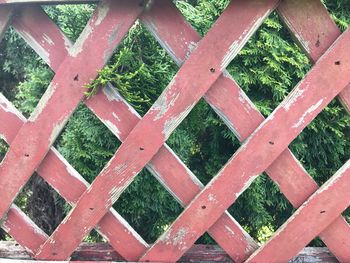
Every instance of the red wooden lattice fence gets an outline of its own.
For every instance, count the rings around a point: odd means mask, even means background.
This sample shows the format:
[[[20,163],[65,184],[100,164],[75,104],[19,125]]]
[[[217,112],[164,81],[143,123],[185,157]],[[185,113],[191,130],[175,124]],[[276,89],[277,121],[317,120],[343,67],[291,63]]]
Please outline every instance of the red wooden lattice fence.
[[[230,258],[236,262],[286,262],[294,257],[315,237],[319,236],[339,261],[350,262],[350,227],[341,214],[350,204],[350,160],[320,189],[287,147],[292,141],[337,95],[348,112],[350,108],[350,31],[341,34],[320,0],[233,0],[203,40],[186,21],[170,0],[108,0],[99,2],[95,11],[78,40],[73,44],[48,17],[39,6],[43,3],[90,2],[86,0],[0,0],[0,37],[10,24],[56,73],[49,87],[33,114],[27,121],[4,96],[0,94],[0,136],[11,146],[0,166],[0,209],[1,227],[19,243],[32,258],[43,260],[65,260],[71,257],[85,236],[94,228],[104,237],[117,254],[127,261],[158,261],[169,262],[178,260],[185,254],[205,253],[205,248],[192,246],[203,233],[208,232],[224,251],[211,253],[212,260]],[[249,99],[225,69],[269,14],[275,9],[315,65],[276,110],[265,120]],[[105,65],[117,46],[138,18],[142,22],[181,67],[177,74],[146,115],[142,119],[110,84],[90,100],[85,100],[83,86],[96,77],[98,70]],[[205,188],[194,175],[164,142],[202,97],[206,100],[242,143],[241,147]],[[114,156],[90,186],[52,146],[58,135],[77,106],[82,100],[123,143]],[[147,244],[111,206],[145,166],[186,209],[161,237],[152,245]],[[293,216],[279,229],[267,243],[259,247],[226,210],[263,170],[267,173],[297,210]],[[50,238],[12,203],[35,170],[74,207]],[[331,256],[325,256],[324,261],[331,262]],[[25,252],[18,248],[17,254]]]

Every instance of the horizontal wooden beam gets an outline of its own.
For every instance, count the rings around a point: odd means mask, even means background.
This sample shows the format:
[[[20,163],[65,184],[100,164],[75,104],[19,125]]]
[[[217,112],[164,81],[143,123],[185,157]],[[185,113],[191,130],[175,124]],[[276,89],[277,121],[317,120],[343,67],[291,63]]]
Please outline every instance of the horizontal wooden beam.
[[[112,247],[105,243],[84,243],[79,246],[72,256],[72,261],[82,261],[86,262],[99,261],[111,262],[112,261],[119,262],[123,261],[122,257],[116,253]],[[220,248],[214,245],[194,245],[178,262],[232,262],[229,256]],[[32,261],[26,250],[16,243],[11,241],[0,241],[0,262],[18,262],[18,260],[24,260],[27,262],[33,262],[37,263],[41,261]],[[306,263],[311,262],[322,262],[338,262],[335,258],[329,251],[327,248],[317,248],[307,247],[301,251],[299,255],[289,262],[302,262]]]

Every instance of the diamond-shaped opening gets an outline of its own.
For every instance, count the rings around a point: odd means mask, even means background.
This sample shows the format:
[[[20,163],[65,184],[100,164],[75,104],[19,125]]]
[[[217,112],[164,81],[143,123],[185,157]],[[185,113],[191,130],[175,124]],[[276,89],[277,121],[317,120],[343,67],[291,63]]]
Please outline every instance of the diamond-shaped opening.
[[[320,186],[326,182],[347,161],[350,155],[350,117],[338,100],[334,99],[302,132],[292,143],[289,147],[303,166],[316,181]]]
[[[0,241],[11,241],[13,240],[4,230],[0,228]]]
[[[91,230],[89,234],[84,238],[83,242],[92,243],[105,243],[107,242],[103,237],[102,235],[98,233],[94,228],[93,230]]]
[[[61,222],[70,209],[71,208],[56,191],[43,180],[40,176],[35,173],[22,190],[16,198],[15,203],[23,212],[29,216],[36,225],[49,235],[53,233],[53,232]]]
[[[123,97],[140,115],[144,115],[171,81],[178,69],[178,68],[171,58],[166,52],[142,24],[137,21],[131,29],[108,63],[106,67],[99,72],[99,77],[88,86],[92,94],[109,81]]]
[[[232,215],[251,236],[261,244],[264,244],[283,223],[291,216],[294,211],[293,207],[281,192],[276,184],[264,173],[256,178],[254,182],[241,194],[232,206],[228,210]]]
[[[215,176],[239,147],[240,143],[224,122],[222,121],[210,106],[206,103],[204,99],[201,99],[198,104],[194,107],[190,113],[168,139],[167,143],[192,172],[196,175],[199,180],[205,185]]]
[[[141,236],[149,243],[155,242],[160,235],[164,232],[183,210],[181,206],[154,177],[150,172],[144,169],[135,179],[125,191],[114,205],[114,207]]]
[[[350,207],[349,207],[342,213],[344,214],[342,214],[348,223],[350,224]]]
[[[185,1],[174,1],[176,5],[179,10],[187,20],[196,30],[203,37],[209,30],[215,22],[226,8],[230,2],[229,0],[217,1],[201,1],[193,0]]]
[[[42,6],[44,10],[47,14],[60,28],[66,35],[70,40],[74,41],[77,39],[85,27],[93,12],[96,7],[96,4],[65,4],[61,5],[44,5]]]
[[[120,145],[120,143],[113,133],[88,109],[85,105],[81,104],[69,120],[63,131],[56,141],[55,144],[58,150],[71,165],[91,184],[107,163],[113,156]]]
[[[0,164],[1,162],[5,156],[9,146],[8,145],[4,140],[0,138]]]
[[[349,2],[348,0],[336,1],[328,0],[323,1],[323,2],[327,8],[330,13],[331,17],[339,27],[342,31],[344,31],[349,27],[350,23],[350,7]]]
[[[246,93],[266,118],[272,112],[306,74],[311,66],[310,62],[307,57],[296,44],[288,30],[282,23],[276,13],[273,11],[241,51],[237,57],[231,62],[227,69],[232,76]]]
[[[16,32],[11,26],[7,31],[0,45],[0,92],[4,94],[27,118],[34,109],[47,88],[53,76],[53,72],[44,61]]]

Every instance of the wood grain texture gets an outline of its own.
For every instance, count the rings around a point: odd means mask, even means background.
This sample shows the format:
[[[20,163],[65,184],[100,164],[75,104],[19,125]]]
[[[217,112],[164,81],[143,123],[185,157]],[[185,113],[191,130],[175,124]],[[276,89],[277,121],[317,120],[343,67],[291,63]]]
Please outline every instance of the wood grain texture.
[[[150,110],[136,126],[118,150],[116,154],[79,200],[76,206],[44,245],[38,254],[38,258],[66,259],[83,238],[97,223],[109,208],[117,199],[138,173],[150,160],[163,144],[170,134],[185,117],[202,96],[221,74],[224,69],[265,18],[274,8],[277,3],[276,1],[256,1],[250,2],[239,1],[231,3],[228,7],[180,70],[176,76]],[[239,21],[237,28],[228,26],[233,21]],[[243,15],[242,10],[248,8],[254,12]],[[68,241],[65,237],[69,233],[74,233]],[[151,135],[152,140],[144,140]],[[203,59],[205,53],[205,61]]]
[[[264,118],[238,85],[226,72],[225,74],[218,79],[204,97],[206,100],[242,142],[263,122]],[[178,10],[171,8],[164,3],[155,7],[142,15],[141,20],[178,65],[182,64],[191,52],[192,47],[199,41],[200,37],[181,15]],[[286,149],[265,172],[276,182],[282,192],[294,207],[298,208],[301,204],[317,190],[318,186],[290,151]],[[350,243],[350,228],[346,221],[340,216],[332,225],[321,234],[322,240],[328,245],[331,250],[341,261],[350,258],[347,248]],[[307,9],[315,9],[317,12],[321,4],[322,9],[320,13],[324,15],[324,6],[317,1],[313,1],[312,5],[306,3]],[[307,22],[310,28],[314,28],[312,24],[318,22],[320,18],[309,15],[302,17],[297,17],[300,19],[308,17]],[[298,11],[301,7],[292,9],[284,7],[284,11],[291,15]],[[172,27],[165,28],[164,21],[169,21],[177,25]],[[299,19],[292,19],[289,24],[299,23]],[[168,11],[165,13],[157,13],[158,8]],[[320,55],[324,53],[325,49],[314,53]],[[324,35],[326,33],[319,26],[320,34]],[[293,0],[284,2],[288,3],[296,1]],[[332,42],[336,39],[332,39],[328,43]],[[181,38],[176,37],[181,34]]]
[[[191,203],[179,217],[142,258],[142,260],[151,260],[175,261],[214,223],[224,210],[228,208],[251,183],[261,173],[280,155],[289,144],[322,110],[350,81],[350,76],[346,74],[350,68],[349,48],[347,44],[350,39],[350,31],[346,31],[336,42],[317,63],[314,67],[281,104],[259,127],[246,141],[219,173]],[[342,57],[342,64],[334,63]]]
[[[17,11],[12,25],[16,30],[53,69],[57,69],[67,55],[72,45],[69,41],[52,21],[47,16],[39,6],[35,5],[31,5]],[[87,188],[88,184],[73,167],[69,165],[59,153],[52,147],[48,154],[40,165],[37,171],[62,197],[72,205],[76,203],[80,196]],[[131,261],[136,259],[147,248],[147,244],[117,212],[112,210],[103,218],[97,227],[97,231],[126,259]],[[0,121],[3,123],[9,123],[10,125],[2,125],[0,128],[0,133],[4,134],[4,139],[10,144],[26,119],[0,94]],[[43,244],[46,239],[40,243],[32,242],[32,244],[28,244],[30,239],[35,237],[23,234],[22,238],[20,232],[14,230],[24,228],[26,226],[11,224],[11,234],[20,244],[31,248],[31,251],[35,253],[39,247]],[[24,237],[27,243],[20,242]],[[36,231],[40,234],[40,228]]]
[[[112,2],[102,2],[74,46],[70,51],[70,55],[66,58],[64,63],[58,69],[55,76],[36,109],[31,116],[28,122],[25,123],[19,131],[10,148],[0,166],[0,192],[4,193],[0,203],[0,217],[2,218],[8,210],[10,206],[21,189],[45,156],[53,143],[80,101],[84,98],[84,91],[82,87],[97,75],[97,70],[103,67],[117,45],[132,25],[142,9],[136,1],[110,1]],[[87,61],[91,62],[82,69],[81,64]],[[97,49],[95,39],[99,39],[99,44]],[[92,52],[97,56],[91,57]],[[62,105],[58,109],[57,105]]]
[[[292,0],[282,0],[277,10],[282,19],[291,32],[294,37],[304,51],[309,57],[311,61],[316,62],[341,34],[341,32],[320,0],[308,0],[304,1]],[[345,109],[350,115],[350,84],[348,87],[339,94],[339,98]]]
[[[38,174],[42,177],[68,202],[73,206],[77,201],[82,193],[87,189],[88,184],[78,172],[52,147],[47,155],[37,170]],[[132,227],[115,211],[112,209],[100,222],[96,230],[126,259],[131,261],[136,259],[146,250],[148,246]],[[24,214],[16,207],[11,207],[3,225],[4,229],[20,244],[28,249],[31,254],[35,254],[40,246],[45,242],[48,237],[42,233],[42,231]],[[0,128],[0,133],[3,139],[10,144],[14,137],[25,121],[24,117],[15,109],[9,101],[0,94],[0,123],[8,123],[11,125],[2,125]]]
[[[62,61],[71,43],[43,12],[38,6],[30,6],[18,13],[13,22],[13,27],[54,70]],[[146,167],[182,205],[187,205],[203,187],[201,183],[168,146],[164,145]],[[109,84],[101,93],[86,101],[86,104],[98,117],[122,142],[141,118]],[[215,226],[209,232],[222,248],[236,260],[240,260],[249,256],[258,247],[254,241],[229,214],[225,213]],[[66,170],[72,171],[68,164],[59,165],[61,156],[57,159],[55,153],[48,155],[38,169],[46,181],[58,191],[68,202],[76,202],[87,184],[73,181],[78,179],[67,174]],[[115,235],[108,234],[112,232],[101,228],[102,232],[107,234],[106,239],[127,259],[142,255],[147,247],[135,244],[131,245],[129,239],[123,237],[123,230]],[[162,1],[155,7],[159,15],[167,7],[174,11],[175,6],[167,1]],[[40,25],[38,19],[45,24],[45,30],[37,29]],[[47,44],[48,40],[55,43],[54,48]],[[133,232],[130,230],[125,233]]]
[[[93,262],[88,260],[108,262],[120,262],[124,259],[114,251],[112,247],[104,243],[96,244],[82,243],[72,255],[72,262],[82,261],[87,262]],[[194,245],[178,262],[233,262],[227,254],[220,247],[211,245]],[[332,263],[338,262],[327,248],[318,248],[306,247],[298,255],[289,262],[292,263],[313,263],[317,262],[321,263],[323,262]],[[24,263],[39,262],[37,261],[31,261],[29,256],[24,249],[14,242],[0,242],[0,260],[6,262],[19,262],[19,260],[25,260]],[[55,262],[54,260],[49,262]]]
[[[246,262],[286,262],[299,252],[305,246],[320,232],[324,229],[350,205],[350,159],[339,171],[307,200],[275,233],[271,239],[263,246],[254,253]],[[344,262],[349,261],[348,257]]]
[[[326,50],[340,33],[320,2],[309,0],[305,1],[304,10],[298,14],[294,13],[300,9],[300,3],[294,0],[286,1],[279,6],[279,13],[313,61],[317,60]],[[225,71],[207,92],[204,97],[235,134],[242,140],[246,139],[264,119],[230,76]],[[182,64],[190,54],[196,48],[199,37],[189,25],[171,12],[164,9],[169,2],[163,0],[153,9],[142,17],[143,21],[160,42],[174,58],[178,64]],[[151,160],[147,167],[173,195],[182,205],[187,205],[200,190],[202,186],[194,176],[165,144]],[[289,150],[285,150],[266,170],[271,177],[276,181],[295,207],[300,206],[318,187],[293,156]],[[98,100],[91,100],[87,104],[112,131],[117,136],[126,139],[131,131],[137,124],[140,118],[126,102],[108,86],[97,96]],[[213,236],[217,236],[218,241],[237,262],[241,261],[248,256],[257,247],[252,240],[228,214],[223,214],[209,230]],[[342,203],[335,207],[330,207],[331,215],[322,221],[325,229],[320,236],[341,261],[348,259],[350,251],[347,249],[349,241],[349,226],[341,216],[335,219],[339,209],[346,205],[346,199],[342,199]],[[35,49],[55,70],[59,70],[60,65],[69,52],[70,44],[63,34],[45,34],[50,31],[50,26],[45,26],[35,30],[34,45]],[[71,180],[55,182],[59,175],[52,171],[52,167],[68,170],[69,164],[52,149],[38,169],[42,168],[47,180],[64,191],[67,186],[66,195],[76,202],[82,193],[87,189],[87,185],[77,173],[70,171],[70,177],[79,177]],[[14,110],[11,105],[0,108],[0,116],[7,120],[14,120],[15,124],[0,130],[0,135],[4,138],[7,134],[14,137],[20,128],[16,128],[17,123],[21,125],[26,120],[13,116]],[[8,217],[4,224],[9,223],[8,218],[12,218],[12,222],[23,222],[26,230],[26,243],[36,229],[16,207],[11,207],[8,213]],[[34,40],[24,34],[28,31],[27,25],[33,27],[36,23],[34,16],[27,16],[24,9],[24,15],[18,11],[24,22],[18,26],[24,29],[20,34],[29,42]],[[312,115],[314,110],[318,110],[322,102],[319,101],[308,109],[294,126],[302,125],[308,115]],[[347,110],[349,110],[349,88],[345,88],[340,94],[342,102]],[[255,256],[265,259],[267,255],[273,251],[268,245],[263,249],[259,250]],[[180,171],[181,177],[175,178],[168,167],[163,164],[169,162],[173,164],[176,173]],[[234,113],[245,110],[250,118],[249,121],[243,121],[243,117],[234,117]],[[305,237],[301,237],[298,244],[291,248],[294,252],[286,252],[287,257],[296,252],[296,248],[312,235]],[[129,122],[118,123],[115,116],[116,112],[123,115],[124,119],[131,118]],[[227,235],[228,231],[223,232],[223,229],[231,224],[235,229],[235,235]],[[110,219],[119,226],[123,219],[112,213]],[[180,179],[187,183],[191,191],[186,192],[181,189]],[[177,242],[184,232],[181,228],[172,241]],[[34,236],[39,244],[47,236],[39,234]],[[297,94],[287,105],[288,110],[301,94]],[[140,250],[132,256],[136,259],[147,246],[142,247],[142,241]],[[285,243],[290,233],[283,230],[284,240]],[[103,110],[107,104],[114,116]],[[177,43],[169,41],[180,35],[187,37],[178,38]],[[51,153],[56,163],[46,159]],[[302,218],[309,217],[309,212],[304,210]],[[320,27],[322,18],[326,20],[324,28]],[[318,11],[314,19],[309,19],[312,13]],[[62,49],[62,55],[57,55],[56,49]],[[150,14],[161,7],[162,12]],[[82,50],[73,50],[73,56]],[[105,232],[109,231],[114,228],[109,225]],[[232,244],[238,244],[239,248],[232,248]],[[230,107],[225,106],[231,102],[236,102]],[[208,201],[214,201],[212,196],[208,196]],[[160,23],[167,16],[168,22]],[[313,26],[312,30],[307,31],[307,26]],[[293,225],[293,217],[287,226]],[[79,186],[77,191],[73,191],[74,186]],[[275,141],[269,141],[270,145],[275,145]],[[318,205],[316,201],[310,210]],[[18,227],[13,228],[19,235]],[[173,101],[169,101],[169,107],[173,105]],[[69,189],[67,182],[73,183]],[[197,41],[184,41],[193,38]],[[271,241],[275,243],[279,236]],[[344,178],[339,173],[336,177]],[[205,204],[201,209],[208,209]],[[175,20],[168,18],[174,15]],[[116,105],[117,111],[111,107]],[[162,109],[159,109],[156,119]],[[315,224],[316,219],[309,224]],[[314,227],[320,231],[324,230],[320,228]],[[226,60],[232,59],[229,55]],[[15,17],[14,24],[18,21]],[[310,47],[310,42],[315,44]],[[184,57],[180,58],[183,51]],[[229,95],[234,95],[233,100]],[[236,241],[243,238],[242,242]],[[300,220],[299,214],[296,220]],[[226,233],[221,237],[220,233]],[[243,249],[249,249],[243,253]],[[177,30],[179,34],[174,34]],[[226,92],[222,92],[226,88]]]

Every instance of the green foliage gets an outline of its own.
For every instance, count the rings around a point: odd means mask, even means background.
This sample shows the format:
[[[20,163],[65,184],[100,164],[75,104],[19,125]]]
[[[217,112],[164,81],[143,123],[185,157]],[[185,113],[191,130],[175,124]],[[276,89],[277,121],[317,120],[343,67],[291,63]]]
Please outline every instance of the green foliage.
[[[6,142],[1,139],[0,140],[0,162],[1,162],[5,155],[8,149],[8,144],[7,146]]]
[[[45,12],[50,16],[66,35],[69,38],[74,41],[77,39],[81,32],[84,28],[92,13],[96,5],[86,4],[80,5],[68,5],[46,6],[44,8]]]
[[[348,0],[335,0],[337,1],[331,0],[325,0],[323,1],[330,12],[334,21],[335,21],[341,30],[344,31],[349,27],[350,23],[350,15],[349,17],[350,11],[350,1]]]
[[[265,116],[269,115],[311,68],[310,62],[297,46],[277,15],[273,12],[228,68],[229,72]],[[87,95],[92,96],[109,81],[141,115],[145,113],[168,84],[178,69],[165,52],[141,24],[136,23],[104,69],[99,72],[99,77],[88,86]],[[199,178],[204,183],[208,183],[241,145],[233,134],[205,102],[201,101],[170,137],[167,143]],[[327,180],[350,156],[350,119],[338,102],[333,101],[303,132],[289,147],[319,184]],[[96,117],[85,106],[80,105],[55,145],[64,156],[90,183],[118,149],[120,143]],[[149,242],[154,241],[181,211],[180,207],[159,183],[146,171],[143,170],[114,206],[136,230]],[[9,31],[1,45],[0,65],[7,76],[0,78],[7,84],[21,82],[7,95],[15,99],[17,107],[27,115],[31,113],[51,79],[53,74],[13,32]],[[239,198],[229,210],[251,235],[262,243],[292,214],[293,209],[267,175],[263,174]],[[229,0],[196,0],[192,1],[175,1],[177,5],[188,20],[202,36],[206,33],[228,4]],[[72,40],[76,39],[86,23],[94,7],[90,5],[77,6],[73,5],[44,7],[46,11]],[[332,14],[334,19],[344,31],[350,23],[349,0],[329,1],[324,2]],[[203,237],[200,242],[213,242],[207,237]],[[0,152],[4,151],[0,143]]]
[[[161,92],[171,80],[176,71],[175,65],[166,54],[166,51],[159,46],[154,38],[153,39],[140,23],[136,23],[124,40],[121,46],[105,68],[99,71],[99,77],[86,87],[90,90],[87,96],[91,96],[98,91],[98,88],[104,86],[109,82],[114,85],[119,92],[140,114],[144,114],[153,103]]]
[[[27,118],[34,109],[48,86],[53,76],[53,72],[47,67],[43,66],[39,66],[31,68],[31,67],[26,68],[25,81],[19,83],[17,87],[17,91],[16,96],[15,105]]]

